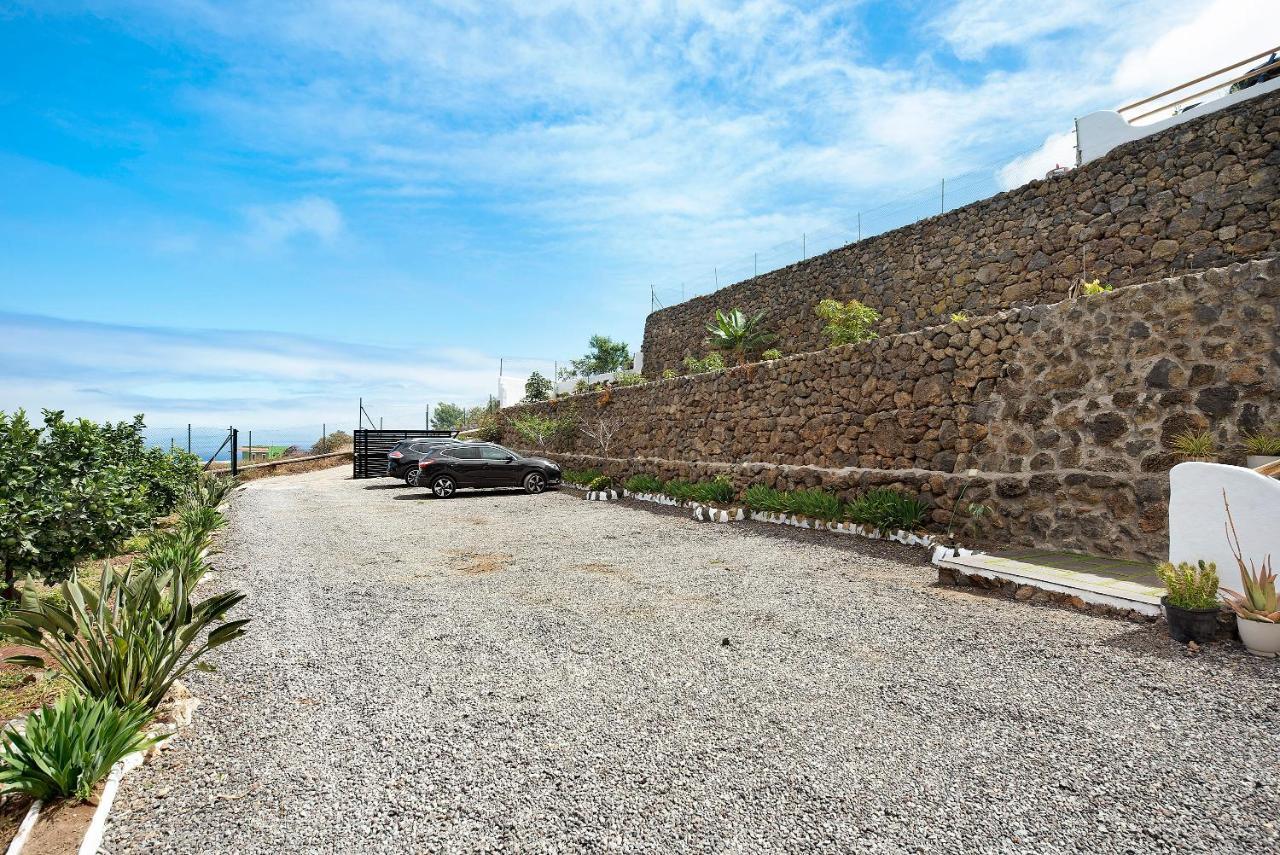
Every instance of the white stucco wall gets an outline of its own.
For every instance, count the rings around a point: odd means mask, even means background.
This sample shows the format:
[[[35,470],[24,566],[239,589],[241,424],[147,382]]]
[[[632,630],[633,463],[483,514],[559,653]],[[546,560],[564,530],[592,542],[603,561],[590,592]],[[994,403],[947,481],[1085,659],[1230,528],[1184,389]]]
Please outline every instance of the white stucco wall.
[[[1170,474],[1169,530],[1170,534],[1169,560],[1175,563],[1200,559],[1216,562],[1222,586],[1239,591],[1241,587],[1239,572],[1229,547],[1225,530],[1226,516],[1223,494],[1225,490],[1246,560],[1252,559],[1257,566],[1269,554],[1275,562],[1280,562],[1280,481],[1245,468],[1218,464],[1192,462],[1175,465]]]

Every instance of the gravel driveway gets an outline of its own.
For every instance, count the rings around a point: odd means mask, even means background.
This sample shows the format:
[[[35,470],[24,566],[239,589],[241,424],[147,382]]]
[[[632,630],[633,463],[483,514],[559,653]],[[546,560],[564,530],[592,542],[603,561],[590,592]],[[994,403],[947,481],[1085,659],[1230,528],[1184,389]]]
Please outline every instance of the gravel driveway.
[[[639,507],[586,502],[572,494],[471,493],[440,501],[385,481],[350,481],[342,468],[254,482],[235,497],[216,582],[248,589],[251,636],[214,655],[220,671],[189,680],[203,701],[193,725],[161,759],[128,776],[109,827],[107,852],[846,852],[1274,852],[1280,841],[1280,666],[1217,647],[1190,659],[1158,629],[932,587],[933,571],[908,549],[750,523],[718,527]]]

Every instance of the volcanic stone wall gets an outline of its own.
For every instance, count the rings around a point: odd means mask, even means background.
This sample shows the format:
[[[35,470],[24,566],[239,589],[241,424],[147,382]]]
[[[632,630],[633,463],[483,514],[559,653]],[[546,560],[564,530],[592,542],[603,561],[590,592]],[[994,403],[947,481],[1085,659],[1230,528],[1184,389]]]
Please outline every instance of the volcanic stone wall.
[[[934,527],[949,525],[956,504],[988,503],[1001,542],[1084,550],[1115,556],[1162,558],[1165,550],[1170,439],[1185,429],[1212,429],[1228,462],[1242,461],[1241,434],[1280,425],[1280,260],[1270,258],[1045,305],[1005,310],[988,316],[712,373],[655,382],[505,410],[507,421],[521,412],[541,412],[608,429],[607,445],[583,433],[555,449],[568,465],[597,467],[618,478],[644,472],[666,477],[700,478],[727,473],[740,488],[759,481],[781,487],[824,486],[849,496],[871,485],[897,485],[922,494],[931,505]]]
[[[1041,304],[1061,301],[1082,278],[1099,278],[1116,286],[1141,283],[1182,271],[1203,270],[1280,251],[1280,93],[1276,91],[1118,148],[1107,156],[1073,171],[865,240],[653,313],[647,319],[643,346],[645,375],[658,376],[667,368],[679,369],[683,357],[704,353],[705,325],[717,309],[766,313],[766,325],[780,337],[777,346],[787,353],[817,350],[825,345],[813,307],[823,298],[858,299],[882,312],[881,332],[906,332],[939,323],[958,310],[979,316],[1020,304]]]

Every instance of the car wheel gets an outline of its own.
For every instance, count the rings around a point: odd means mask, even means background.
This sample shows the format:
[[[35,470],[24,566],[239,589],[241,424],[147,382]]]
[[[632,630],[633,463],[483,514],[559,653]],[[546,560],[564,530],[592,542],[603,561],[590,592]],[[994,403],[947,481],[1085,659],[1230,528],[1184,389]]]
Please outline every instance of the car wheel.
[[[527,493],[532,494],[542,493],[546,486],[546,480],[544,475],[539,472],[531,472],[523,479],[523,486]]]
[[[447,498],[453,495],[456,490],[456,482],[451,476],[443,475],[434,480],[431,485],[432,492],[438,498]]]
[[[410,469],[405,473],[404,480],[407,485],[411,487],[415,487],[419,486],[418,482],[420,470],[415,467]]]

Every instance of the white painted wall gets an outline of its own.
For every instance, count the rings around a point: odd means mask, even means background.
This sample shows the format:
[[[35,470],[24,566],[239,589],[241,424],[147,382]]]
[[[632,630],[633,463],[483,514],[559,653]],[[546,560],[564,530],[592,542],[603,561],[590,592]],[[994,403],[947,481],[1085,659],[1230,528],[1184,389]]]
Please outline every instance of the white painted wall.
[[[1195,119],[1265,93],[1280,89],[1280,77],[1197,105],[1194,109],[1165,119],[1147,124],[1133,125],[1114,111],[1100,111],[1076,119],[1077,165],[1082,165],[1104,155],[1121,144],[1148,136],[1170,127]]]
[[[1269,554],[1275,562],[1280,562],[1280,481],[1242,467],[1207,463],[1190,462],[1176,465],[1170,472],[1169,532],[1170,536],[1169,560],[1175,564],[1183,561],[1192,562],[1202,559],[1216,563],[1222,586],[1241,592],[1241,581],[1236,563],[1229,548],[1225,530],[1226,515],[1222,494],[1225,489],[1246,560],[1252,559],[1257,566]]]

